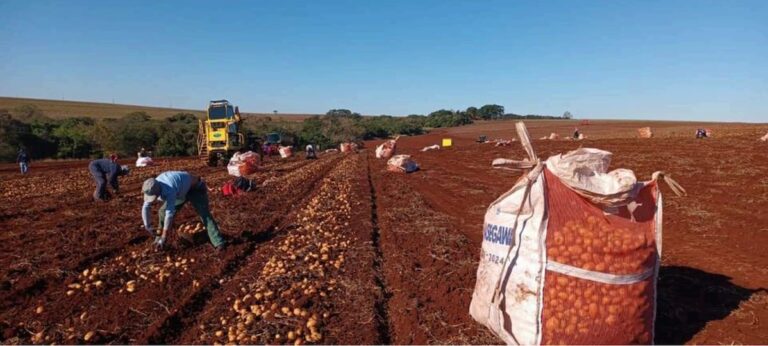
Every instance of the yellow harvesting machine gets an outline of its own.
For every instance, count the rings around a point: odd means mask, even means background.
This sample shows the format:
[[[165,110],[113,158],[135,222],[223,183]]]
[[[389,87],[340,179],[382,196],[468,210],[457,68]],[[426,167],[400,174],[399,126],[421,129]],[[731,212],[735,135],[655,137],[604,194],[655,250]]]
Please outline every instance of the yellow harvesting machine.
[[[206,120],[199,120],[198,143],[198,151],[199,157],[209,165],[214,166],[221,162],[225,163],[234,153],[247,145],[242,124],[242,119],[240,115],[238,107],[233,106],[226,100],[209,101]]]

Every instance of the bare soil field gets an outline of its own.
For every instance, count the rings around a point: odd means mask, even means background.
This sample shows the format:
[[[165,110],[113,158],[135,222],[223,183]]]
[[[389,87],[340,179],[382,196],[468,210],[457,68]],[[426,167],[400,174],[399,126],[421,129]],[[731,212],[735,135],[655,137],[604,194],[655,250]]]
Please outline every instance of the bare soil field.
[[[413,155],[422,170],[406,175],[386,171],[386,162],[373,157],[374,140],[358,154],[326,154],[317,160],[269,159],[252,177],[259,185],[257,191],[233,197],[210,192],[212,213],[233,245],[217,254],[206,240],[190,243],[174,237],[168,250],[155,253],[148,235],[140,227],[140,182],[165,170],[186,170],[203,176],[213,188],[228,179],[225,169],[205,167],[196,159],[160,160],[158,166],[136,170],[121,180],[123,193],[104,204],[89,200],[93,188],[86,161],[33,162],[29,175],[20,176],[15,165],[0,165],[0,329],[3,343],[173,343],[196,344],[255,343],[319,343],[494,344],[500,341],[471,319],[468,313],[482,238],[482,224],[486,206],[512,186],[520,174],[490,168],[493,158],[523,158],[524,152],[517,143],[504,147],[475,143],[477,136],[514,139],[514,122],[488,122],[470,126],[436,131],[424,136],[400,138],[398,152]],[[655,343],[764,343],[768,338],[768,254],[765,250],[768,238],[768,144],[756,140],[768,130],[768,125],[726,124],[650,123],[657,135],[650,139],[637,139],[634,130],[649,123],[625,122],[596,122],[579,128],[589,137],[586,141],[534,140],[534,147],[542,158],[584,146],[613,151],[613,167],[631,168],[640,179],[648,179],[653,171],[664,170],[688,190],[688,197],[677,197],[665,187],[663,252]],[[528,121],[534,139],[555,132],[568,136],[577,122]],[[454,139],[454,147],[420,153],[422,147],[438,143],[445,136]],[[198,221],[188,206],[177,217],[177,225],[192,225]],[[702,140],[692,138],[695,127],[710,127],[716,136]]]

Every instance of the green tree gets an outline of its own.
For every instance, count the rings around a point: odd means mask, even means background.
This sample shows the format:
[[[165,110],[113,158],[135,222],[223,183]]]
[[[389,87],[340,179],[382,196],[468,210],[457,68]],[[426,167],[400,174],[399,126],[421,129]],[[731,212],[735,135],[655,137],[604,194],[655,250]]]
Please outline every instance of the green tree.
[[[91,130],[94,124],[94,119],[85,117],[65,118],[53,131],[53,135],[57,138],[58,148],[57,157],[62,158],[78,158],[89,157],[94,146],[94,144],[91,139]]]
[[[468,107],[465,112],[472,120],[477,120],[481,118],[480,115],[479,111],[476,107],[470,106],[472,107]]]
[[[492,119],[501,119],[504,114],[504,107],[499,105],[493,104],[489,104],[481,107],[478,112],[480,117],[487,120]]]

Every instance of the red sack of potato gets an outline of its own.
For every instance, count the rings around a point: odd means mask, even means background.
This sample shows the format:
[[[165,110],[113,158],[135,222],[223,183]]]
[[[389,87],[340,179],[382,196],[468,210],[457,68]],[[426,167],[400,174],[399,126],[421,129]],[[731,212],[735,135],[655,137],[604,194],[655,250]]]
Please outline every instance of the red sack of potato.
[[[293,148],[289,146],[280,146],[278,150],[281,157],[282,158],[288,158],[292,157],[293,153]]]
[[[386,141],[377,147],[375,152],[376,158],[390,159],[395,153],[396,149],[396,143],[399,137],[392,140]]]
[[[645,344],[653,343],[656,302],[656,282],[661,261],[662,198],[656,179],[663,177],[677,194],[684,194],[684,190],[661,172],[654,173],[650,181],[637,181],[632,171],[625,169],[607,171],[613,154],[599,149],[583,148],[541,160],[536,156],[523,123],[518,123],[518,132],[529,159],[521,161],[498,159],[492,165],[528,170],[513,187],[490,205],[485,215],[482,249],[470,310],[472,317],[487,327],[508,344]]]

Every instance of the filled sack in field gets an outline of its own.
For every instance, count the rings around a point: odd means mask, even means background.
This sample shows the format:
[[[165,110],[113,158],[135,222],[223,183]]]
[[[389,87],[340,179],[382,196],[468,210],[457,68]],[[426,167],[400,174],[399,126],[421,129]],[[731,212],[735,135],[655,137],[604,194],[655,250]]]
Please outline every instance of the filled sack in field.
[[[642,127],[644,128],[640,128],[637,130],[640,138],[651,138],[653,137],[653,133],[650,127]]]
[[[550,140],[556,140],[560,138],[558,134],[553,132],[553,133],[550,134],[548,138]]]
[[[766,135],[765,135],[759,139],[762,141],[768,141],[768,134],[767,132]]]
[[[151,157],[142,157],[138,158],[135,164],[136,167],[145,167],[153,165],[154,163]]]
[[[438,150],[440,149],[440,145],[436,144],[434,145],[425,147],[420,150],[423,152],[429,151],[432,150]]]
[[[289,146],[280,146],[278,151],[282,159],[283,158],[288,158],[292,157],[293,153],[293,148]]]
[[[662,199],[657,180],[663,177],[676,193],[685,194],[684,190],[661,172],[654,173],[650,181],[637,181],[632,171],[625,169],[609,170],[612,153],[598,149],[582,148],[541,161],[534,151],[523,123],[518,123],[518,132],[529,159],[520,161],[501,159],[494,160],[493,165],[527,171],[513,187],[490,205],[485,215],[481,256],[477,271],[477,279],[470,307],[471,316],[509,344],[652,344],[656,304],[656,282],[661,261]]]
[[[352,152],[352,143],[345,142],[340,144],[340,151],[343,153],[348,153]]]
[[[376,158],[382,159],[387,159],[391,158],[394,154],[396,149],[396,143],[399,138],[399,136],[394,139],[386,141],[380,145],[376,147],[375,154]]]
[[[255,189],[254,181],[241,177],[236,178],[227,182],[222,186],[221,191],[224,196],[233,196],[238,195],[245,192],[249,192]]]
[[[410,173],[420,169],[417,163],[411,159],[410,155],[396,155],[387,161],[388,168],[387,166],[388,171],[399,172]]]
[[[228,174],[233,176],[238,177],[251,174],[255,172],[258,168],[259,162],[259,155],[251,151],[243,153],[236,153],[231,157],[227,166]]]

